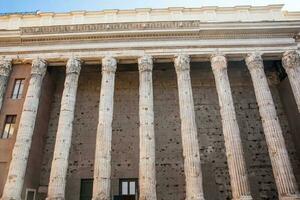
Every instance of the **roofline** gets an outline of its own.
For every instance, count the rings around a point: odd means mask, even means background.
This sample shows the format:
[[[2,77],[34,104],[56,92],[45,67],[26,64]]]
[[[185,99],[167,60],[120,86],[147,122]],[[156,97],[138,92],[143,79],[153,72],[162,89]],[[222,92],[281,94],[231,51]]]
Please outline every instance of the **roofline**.
[[[241,5],[229,7],[212,6],[194,7],[178,7],[156,8],[146,8],[124,9],[107,9],[96,11],[77,10],[66,12],[46,12],[40,11],[26,12],[0,13],[0,18],[13,16],[16,17],[31,16],[60,15],[68,15],[85,14],[89,13],[91,14],[112,13],[116,14],[129,13],[154,12],[159,11],[200,11],[211,10],[220,11],[241,10],[263,10],[267,9],[278,10],[282,10],[284,4],[268,4],[270,5],[261,6]],[[284,12],[293,13],[299,13],[300,11],[286,11]]]

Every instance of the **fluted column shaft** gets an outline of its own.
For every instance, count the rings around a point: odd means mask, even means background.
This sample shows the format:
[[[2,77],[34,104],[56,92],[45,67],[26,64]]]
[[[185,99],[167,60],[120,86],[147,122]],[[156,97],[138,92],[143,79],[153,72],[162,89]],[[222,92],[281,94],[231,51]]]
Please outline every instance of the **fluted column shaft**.
[[[41,91],[42,83],[44,77],[46,72],[46,61],[39,59],[35,59],[32,63],[31,76],[25,99],[19,124],[18,131],[15,144],[13,150],[8,174],[3,193],[2,200],[21,200],[21,195],[23,187],[25,174],[27,166],[28,159],[31,146],[34,129]]]
[[[296,51],[288,51],[283,54],[282,61],[283,67],[284,67],[289,79],[290,84],[295,98],[299,113],[300,111],[300,57],[298,52]]]
[[[96,147],[95,158],[94,171],[93,194],[93,200],[110,200],[111,175],[111,152],[112,130],[113,111],[114,91],[115,77],[115,73],[117,66],[117,62],[115,58],[109,57],[105,57],[102,61],[102,78],[100,95],[99,110],[99,117],[97,130]]]
[[[52,163],[50,176],[48,189],[48,193],[47,200],[64,200],[65,198],[66,175],[67,175],[69,153],[71,142],[73,126],[74,114],[76,99],[77,90],[78,84],[78,80],[81,68],[81,61],[76,58],[70,58],[67,63],[66,68],[66,76],[65,80],[63,93],[62,95],[60,113],[57,131],[56,138],[54,153]]]
[[[244,156],[241,139],[232,97],[231,89],[227,72],[227,62],[225,56],[221,55],[213,55],[211,58],[211,62],[217,90],[219,102],[222,121],[222,125],[225,143],[227,160],[231,182],[232,194],[234,200],[252,200],[250,189]]]
[[[140,151],[139,158],[140,156],[139,165],[139,191],[140,189],[139,198],[141,200],[156,200],[156,184],[155,161],[155,143],[154,122],[153,101],[153,97],[152,74],[153,64],[152,57],[148,56],[144,56],[138,60],[139,68],[139,106],[139,113],[140,125],[139,129],[140,141]]]
[[[1,110],[3,103],[6,90],[7,86],[7,85],[11,71],[12,67],[11,59],[5,59],[5,58],[0,60],[0,110]]]
[[[263,61],[259,53],[254,53],[248,55],[246,59],[246,63],[250,72],[258,105],[268,149],[271,162],[279,196],[279,200],[292,200],[299,199],[299,193],[298,188],[293,171],[289,158],[281,128],[272,97],[264,71]]]
[[[190,75],[190,60],[189,56],[185,55],[180,55],[176,57],[174,62],[177,76],[179,99],[179,103],[181,123],[181,131],[183,150],[184,163],[184,167],[186,183],[186,200],[203,200],[204,198],[203,194],[202,179],[202,175],[201,168],[199,147],[197,134],[197,130],[195,118],[194,105],[192,91]]]

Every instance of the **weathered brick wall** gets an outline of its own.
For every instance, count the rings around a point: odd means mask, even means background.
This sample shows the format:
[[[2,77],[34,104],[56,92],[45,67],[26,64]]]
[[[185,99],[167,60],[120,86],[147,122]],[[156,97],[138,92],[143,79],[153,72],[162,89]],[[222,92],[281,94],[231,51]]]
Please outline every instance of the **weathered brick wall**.
[[[177,86],[175,70],[172,64],[156,64],[153,71],[156,148],[157,191],[159,200],[184,200],[185,187],[180,129],[180,123]],[[229,177],[216,89],[212,72],[208,63],[193,63],[191,76],[192,80],[194,99],[204,181],[204,191],[206,198],[210,200],[231,199],[230,181]],[[229,76],[233,94],[233,98],[243,143],[250,180],[251,188],[254,199],[277,199],[276,189],[261,123],[253,89],[249,73],[243,63],[235,62],[229,64]],[[113,194],[118,194],[118,178],[138,178],[138,170],[139,141],[138,128],[138,73],[136,64],[131,66],[119,66],[116,76],[112,149],[112,186]],[[84,66],[80,77],[76,107],[71,151],[69,164],[67,188],[67,200],[74,200],[79,199],[80,185],[80,178],[92,178],[95,142],[98,117],[98,108],[101,76],[99,68],[95,66]],[[48,182],[57,126],[64,79],[64,71],[57,71],[58,81],[52,104],[48,134],[44,152],[43,169],[40,182],[41,186],[47,186]],[[272,92],[288,147],[295,170],[299,173],[299,162],[296,158],[294,146],[288,126],[288,122],[280,101],[276,85],[271,85]],[[269,71],[268,74],[275,74]]]

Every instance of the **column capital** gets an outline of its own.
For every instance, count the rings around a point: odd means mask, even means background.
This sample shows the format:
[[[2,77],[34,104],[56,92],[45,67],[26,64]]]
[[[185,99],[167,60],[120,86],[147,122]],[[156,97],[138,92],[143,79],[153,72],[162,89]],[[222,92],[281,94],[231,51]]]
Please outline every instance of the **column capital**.
[[[153,67],[153,60],[152,56],[148,55],[145,55],[141,57],[138,60],[138,67],[140,72],[148,71],[152,71]]]
[[[39,58],[34,59],[32,62],[32,66],[31,73],[32,75],[35,74],[44,76],[46,72],[47,68],[47,61],[43,59],[38,57]]]
[[[252,52],[254,53],[250,53],[246,56],[245,61],[247,66],[250,71],[254,69],[263,68],[263,60],[261,56],[262,54],[259,52]]]
[[[12,64],[12,59],[8,58],[2,58],[0,61],[0,75],[3,76],[9,76],[11,70]]]
[[[210,59],[211,61],[211,65],[213,70],[222,70],[227,68],[227,61],[225,55],[220,53],[216,53],[218,54],[213,54]]]
[[[189,71],[190,69],[190,59],[189,55],[183,54],[181,54],[176,57],[175,56],[174,62],[175,68],[177,72],[184,71]]]
[[[102,60],[102,72],[110,72],[115,73],[117,66],[117,62],[115,58],[108,56],[109,57],[104,57]]]
[[[68,59],[66,66],[66,73],[67,75],[72,73],[79,74],[81,69],[81,66],[82,62],[80,58],[74,57],[72,57]]]
[[[287,51],[283,53],[282,62],[283,67],[287,70],[287,69],[292,68],[300,67],[300,57],[299,53],[295,50],[290,50],[292,51]]]

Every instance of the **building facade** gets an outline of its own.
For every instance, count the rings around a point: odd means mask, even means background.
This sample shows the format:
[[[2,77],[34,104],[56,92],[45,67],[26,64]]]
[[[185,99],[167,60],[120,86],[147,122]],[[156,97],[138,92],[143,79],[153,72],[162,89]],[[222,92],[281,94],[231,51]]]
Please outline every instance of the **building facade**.
[[[89,11],[77,11],[66,13],[13,13],[0,16],[0,129],[0,200],[30,200],[34,199],[61,200],[106,200],[110,199],[171,200],[221,200],[225,199],[244,200],[276,199],[285,200],[300,199],[299,187],[300,179],[300,59],[299,55],[300,39],[300,12],[289,12],[281,10],[283,5],[251,6],[149,9]]]

